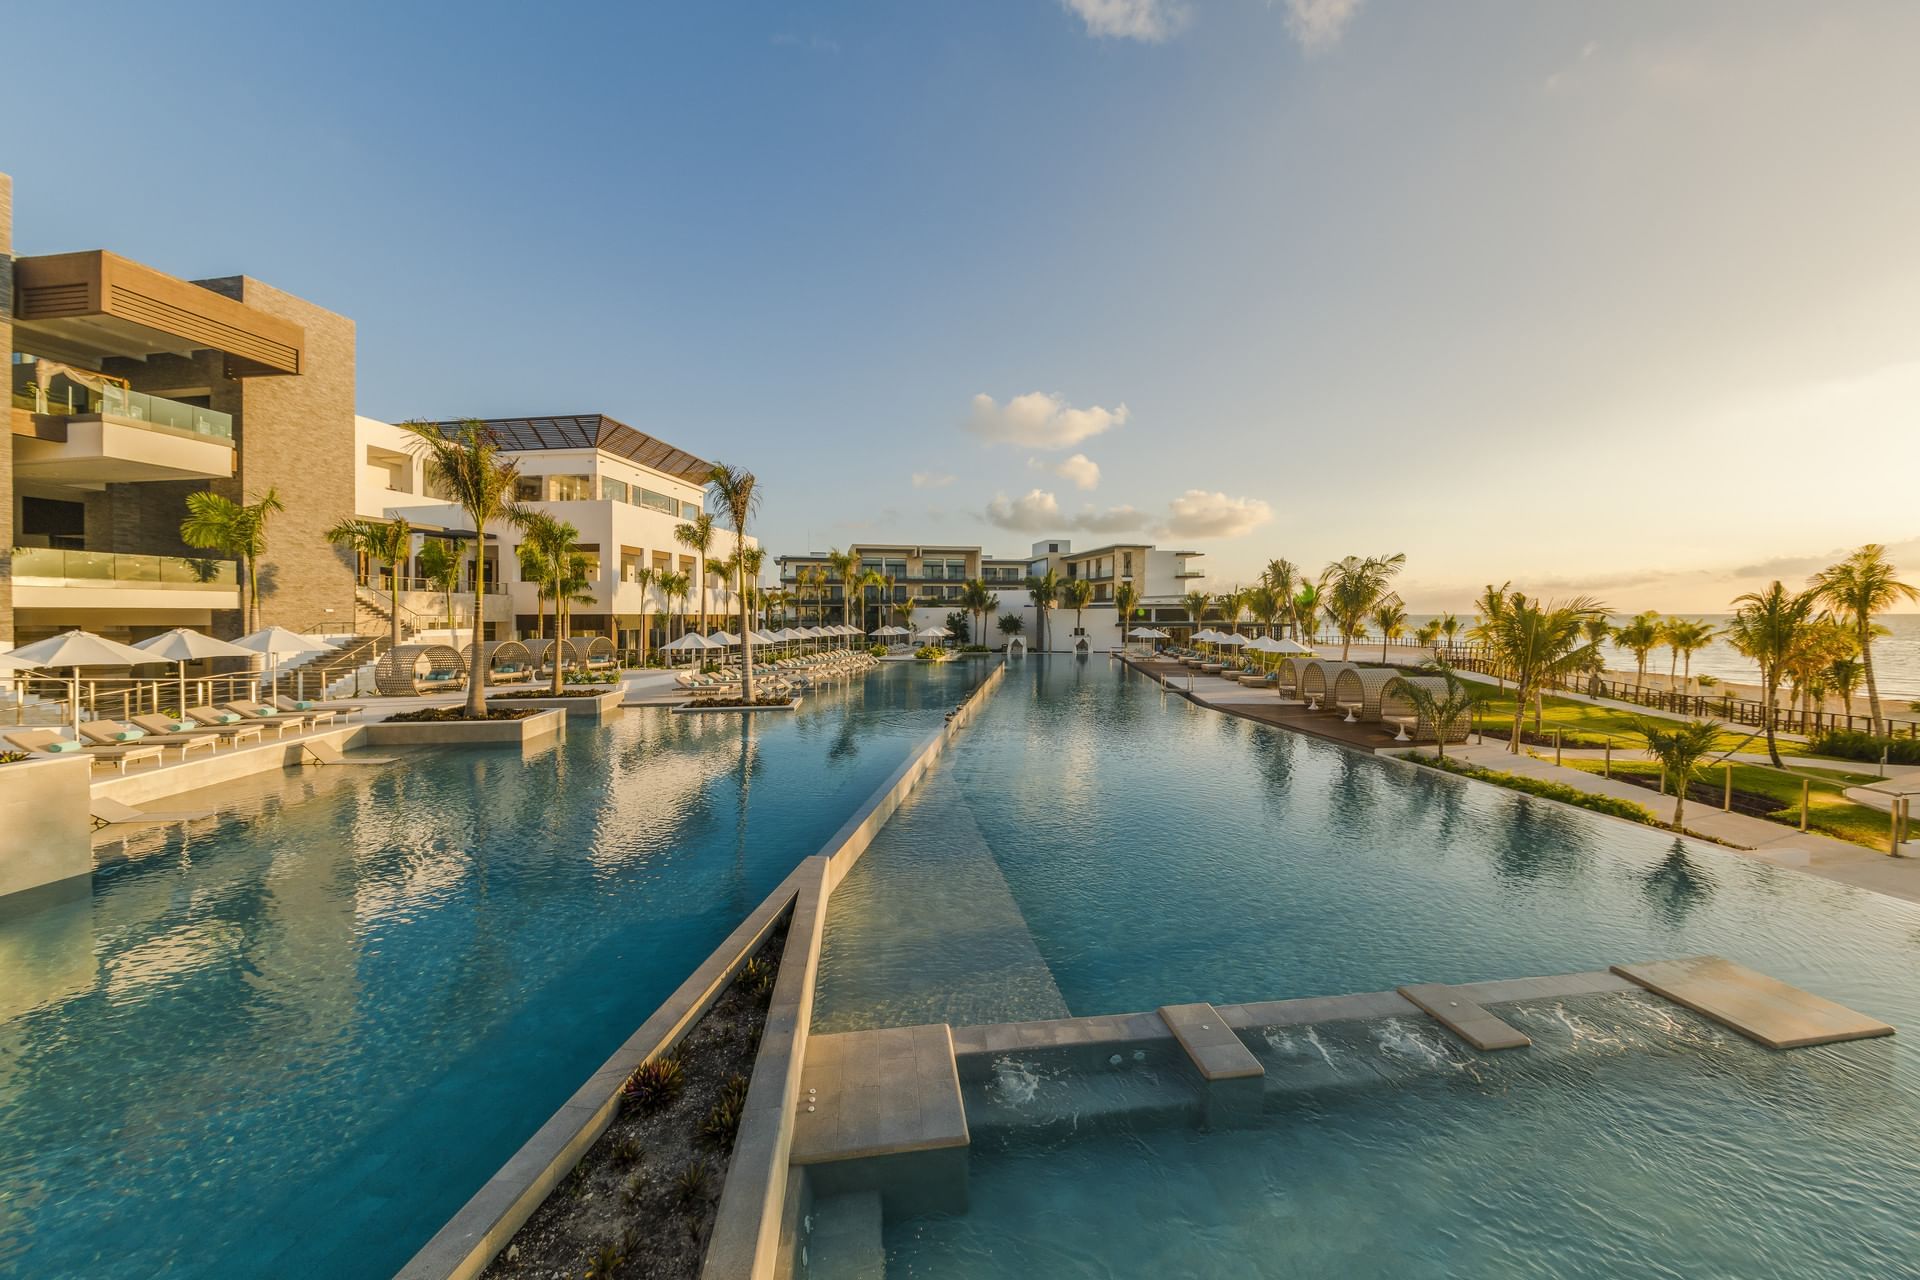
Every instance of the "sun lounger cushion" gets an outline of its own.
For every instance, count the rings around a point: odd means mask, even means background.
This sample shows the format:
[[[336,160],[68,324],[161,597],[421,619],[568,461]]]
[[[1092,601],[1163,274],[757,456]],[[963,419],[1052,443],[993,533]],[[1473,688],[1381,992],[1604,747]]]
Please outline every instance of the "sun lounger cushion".
[[[115,742],[133,742],[145,737],[147,732],[140,729],[125,729],[105,735]]]
[[[44,753],[57,754],[80,752],[86,750],[86,744],[68,740],[52,740],[40,744],[33,749]]]

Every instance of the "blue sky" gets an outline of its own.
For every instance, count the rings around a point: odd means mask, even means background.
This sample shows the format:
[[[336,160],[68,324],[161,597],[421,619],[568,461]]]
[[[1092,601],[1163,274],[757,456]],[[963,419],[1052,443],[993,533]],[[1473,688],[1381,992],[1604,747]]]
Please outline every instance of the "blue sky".
[[[359,324],[361,411],[381,417],[604,412],[764,479],[763,538],[777,551],[894,538],[1020,547],[1045,532],[1098,541],[1139,534],[1202,549],[1222,586],[1280,554],[1313,566],[1348,552],[1408,551],[1407,594],[1415,607],[1458,606],[1485,580],[1599,593],[1622,608],[1716,608],[1752,579],[1872,538],[1920,556],[1920,326],[1919,5],[1387,2],[1383,0],[980,0],[968,3],[608,5],[34,5],[11,15],[11,45],[70,54],[14,60],[0,84],[20,253],[107,246],[182,276],[249,273],[353,316]]]

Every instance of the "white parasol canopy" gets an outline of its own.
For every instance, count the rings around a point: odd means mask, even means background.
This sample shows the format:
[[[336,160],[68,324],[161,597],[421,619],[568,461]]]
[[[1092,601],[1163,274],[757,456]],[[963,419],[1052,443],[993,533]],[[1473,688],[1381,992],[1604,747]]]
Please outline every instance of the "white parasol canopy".
[[[723,630],[717,630],[706,637],[710,644],[717,646],[728,646],[740,644],[740,638]]]
[[[176,628],[133,645],[158,660],[173,661],[177,666],[179,714],[184,717],[187,707],[185,664],[190,661],[218,658],[252,658],[254,651],[188,628]]]
[[[78,697],[78,671],[80,667],[103,666],[129,666],[158,662],[163,660],[138,649],[77,629],[12,650],[7,656],[15,661],[49,669],[68,668],[70,672],[73,738],[80,741],[80,711]]]
[[[950,633],[947,629],[929,626],[916,633],[916,638],[923,639],[944,639],[950,637]]]
[[[718,647],[697,633],[690,632],[661,647],[663,651],[703,651],[714,647]]]

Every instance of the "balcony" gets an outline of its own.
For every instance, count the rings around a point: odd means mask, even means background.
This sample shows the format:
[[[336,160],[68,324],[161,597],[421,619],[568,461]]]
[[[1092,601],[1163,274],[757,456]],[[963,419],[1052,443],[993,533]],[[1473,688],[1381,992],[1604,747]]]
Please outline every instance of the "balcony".
[[[125,389],[110,383],[98,391],[71,385],[50,391],[27,386],[13,392],[14,469],[17,476],[54,482],[92,484],[229,477],[233,472],[233,422],[228,414]]]
[[[240,608],[237,563],[229,560],[166,557],[51,548],[15,548],[11,554],[15,609],[147,611],[207,611]]]

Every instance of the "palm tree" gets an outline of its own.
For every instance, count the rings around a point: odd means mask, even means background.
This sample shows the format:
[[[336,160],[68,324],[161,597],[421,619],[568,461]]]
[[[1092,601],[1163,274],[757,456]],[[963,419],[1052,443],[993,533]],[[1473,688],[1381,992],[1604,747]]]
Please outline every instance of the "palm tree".
[[[1834,661],[1853,657],[1855,644],[1850,627],[1824,613],[1802,629],[1786,664],[1786,671],[1792,687],[1791,698],[1800,708],[1803,732],[1810,722],[1816,703],[1824,704],[1828,674]]]
[[[421,577],[430,587],[442,594],[446,611],[448,637],[452,640],[455,627],[453,593],[459,587],[460,559],[452,543],[445,539],[426,538],[418,554],[418,565]]]
[[[997,605],[996,596],[983,579],[971,579],[963,585],[960,601],[973,620],[975,633],[985,644],[985,615]]]
[[[1407,682],[1401,686],[1404,695],[1413,707],[1418,718],[1433,726],[1436,737],[1436,752],[1444,761],[1446,744],[1464,718],[1469,720],[1474,710],[1487,696],[1480,686],[1461,679],[1445,661],[1435,658],[1427,664],[1444,681],[1444,693],[1437,693],[1430,688],[1415,682]]]
[[[1636,696],[1643,690],[1646,666],[1650,654],[1662,641],[1663,630],[1659,614],[1650,610],[1635,616],[1630,623],[1619,628],[1613,638],[1614,646],[1633,652],[1636,660]]]
[[[574,604],[594,604],[597,598],[588,590],[595,578],[593,566],[586,554],[571,550],[561,560],[552,582],[552,593],[555,604],[556,632],[555,663],[551,689],[556,696],[561,692],[563,683],[562,654],[570,634],[570,617]]]
[[[180,527],[180,539],[188,546],[242,559],[247,588],[243,599],[243,631],[250,632],[257,628],[259,608],[259,577],[256,565],[267,549],[267,526],[271,514],[284,511],[284,505],[272,486],[249,503],[237,503],[209,489],[187,494],[185,501],[188,513]]]
[[[1315,642],[1319,629],[1322,604],[1322,594],[1318,584],[1309,582],[1301,585],[1292,598],[1290,610],[1294,618],[1296,637],[1309,646]]]
[[[1578,597],[1565,602],[1540,601],[1515,590],[1501,603],[1492,635],[1493,650],[1516,683],[1515,715],[1509,751],[1517,755],[1520,751],[1525,709],[1530,699],[1535,703],[1536,729],[1545,685],[1584,668],[1592,657],[1593,645],[1586,637],[1585,620],[1606,610],[1590,597]]]
[[[733,558],[740,599],[742,692],[744,701],[750,706],[755,701],[750,610],[746,536],[748,523],[758,509],[760,496],[756,477],[750,471],[715,462],[707,481],[709,492],[727,518],[734,536],[737,551]],[[757,581],[759,565],[754,564],[754,577]]]
[[[1736,649],[1759,665],[1764,694],[1765,731],[1770,761],[1776,767],[1783,767],[1777,745],[1775,728],[1778,688],[1815,606],[1812,593],[1792,594],[1777,579],[1763,592],[1745,593],[1735,599],[1736,612],[1726,634]]]
[[[1056,570],[1049,567],[1044,574],[1036,576],[1030,575],[1024,582],[1036,615],[1036,630],[1039,649],[1043,652],[1050,652],[1049,615],[1058,600],[1060,581]]]
[[[1213,602],[1210,595],[1203,591],[1194,591],[1186,594],[1182,601],[1183,607],[1191,621],[1193,633],[1202,629],[1204,615]]]
[[[1250,608],[1250,594],[1247,588],[1237,588],[1232,591],[1222,594],[1218,602],[1221,614],[1229,625],[1229,630],[1238,633],[1241,620],[1246,616]]]
[[[852,550],[842,553],[837,548],[830,550],[828,559],[842,586],[843,594],[842,621],[852,623],[856,589],[863,590],[868,572],[864,569],[861,556]],[[822,616],[823,625],[825,614],[823,601]]]
[[[487,664],[478,660],[482,650],[485,573],[484,543],[489,522],[520,519],[521,509],[514,496],[519,475],[518,463],[502,457],[496,438],[481,420],[467,419],[449,436],[435,423],[409,422],[400,425],[413,434],[415,447],[424,454],[427,476],[473,523],[475,540],[474,607],[472,626],[473,670],[469,673],[466,712],[471,719],[486,717],[485,682]]]
[[[555,600],[556,639],[564,638],[560,630],[559,584],[568,572],[568,558],[574,551],[580,532],[572,523],[562,521],[544,511],[533,510],[525,513],[520,520],[522,539],[517,549],[522,579],[536,583],[537,633],[544,638],[545,600]],[[560,667],[556,648],[556,677]]]
[[[1246,592],[1246,608],[1265,630],[1271,636],[1276,620],[1282,611],[1281,597],[1274,589],[1264,583],[1250,589]]]
[[[1263,585],[1273,592],[1279,605],[1277,613],[1292,617],[1294,598],[1301,584],[1298,567],[1292,562],[1283,558],[1270,559],[1261,575]],[[1297,637],[1298,620],[1294,619]]]
[[[389,571],[390,646],[397,647],[402,642],[399,599],[403,565],[410,554],[413,530],[404,518],[387,521],[348,517],[335,523],[324,535],[329,543],[351,551],[372,561],[387,564]]]
[[[1829,666],[1827,674],[1827,684],[1832,693],[1839,698],[1843,713],[1850,715],[1852,711],[1852,701],[1862,679],[1861,664],[1855,657],[1849,656],[1834,660]]]
[[[1683,682],[1686,689],[1692,692],[1691,659],[1694,653],[1708,646],[1719,633],[1712,625],[1702,620],[1671,619],[1667,624],[1665,630],[1666,643],[1679,655],[1683,665]]]
[[[1091,582],[1083,578],[1075,578],[1064,583],[1060,589],[1060,602],[1065,607],[1072,608],[1076,615],[1075,621],[1076,631],[1083,631],[1083,610],[1092,601],[1094,590]]]
[[[1852,627],[1869,696],[1870,714],[1878,733],[1882,722],[1882,707],[1872,653],[1875,615],[1889,610],[1898,603],[1920,601],[1920,590],[1898,579],[1898,569],[1887,559],[1884,545],[1870,543],[1859,548],[1845,559],[1817,573],[1810,581],[1815,596]]]
[[[1467,629],[1468,638],[1481,647],[1496,679],[1498,688],[1504,690],[1505,671],[1500,665],[1496,650],[1500,617],[1506,607],[1510,591],[1510,580],[1495,588],[1491,583],[1486,585],[1481,596],[1475,600],[1476,611],[1473,625]]]
[[[1352,642],[1360,632],[1368,613],[1388,601],[1388,585],[1406,562],[1404,552],[1386,556],[1348,557],[1329,564],[1322,573],[1320,587],[1326,598],[1324,608],[1342,636],[1342,662],[1348,659]]]
[[[1673,782],[1675,805],[1672,825],[1676,831],[1682,829],[1687,788],[1702,761],[1712,753],[1720,728],[1714,721],[1694,720],[1679,724],[1670,724],[1643,718],[1637,728],[1645,740],[1648,755],[1662,764],[1667,778]]]
[[[690,590],[698,597],[699,629],[705,633],[708,623],[707,559],[714,539],[714,520],[711,514],[703,510],[690,522],[677,525],[674,530],[676,540],[696,552],[698,557],[696,569],[690,580]]]
[[[1009,613],[1000,617],[997,624],[999,631],[1008,639],[1008,648],[1012,639],[1022,633],[1024,629],[1024,621],[1018,613]]]
[[[1414,633],[1415,644],[1431,650],[1434,661],[1442,660],[1440,649],[1441,623],[1438,619],[1431,619],[1417,627]]]
[[[646,665],[648,644],[650,639],[647,617],[647,610],[651,595],[651,590],[656,580],[657,570],[646,566],[636,566],[632,572],[632,580],[640,592],[639,630],[640,638],[639,661],[642,666]]]
[[[1388,663],[1388,645],[1405,633],[1407,620],[1406,610],[1396,598],[1376,606],[1371,615],[1374,625],[1380,632],[1382,644],[1382,665]]]
[[[687,572],[668,572],[659,575],[658,584],[668,603],[669,620],[667,626],[669,643],[676,638],[673,633],[674,602],[679,601],[680,634],[684,636],[687,619],[686,606],[691,590],[691,578]]]
[[[1114,602],[1123,644],[1126,632],[1130,630],[1134,614],[1140,604],[1140,594],[1133,581],[1123,581],[1116,586],[1114,593]]]
[[[1451,613],[1445,613],[1440,618],[1438,622],[1439,631],[1444,640],[1447,651],[1451,654],[1455,646],[1457,637],[1462,629],[1462,624],[1459,618]]]

